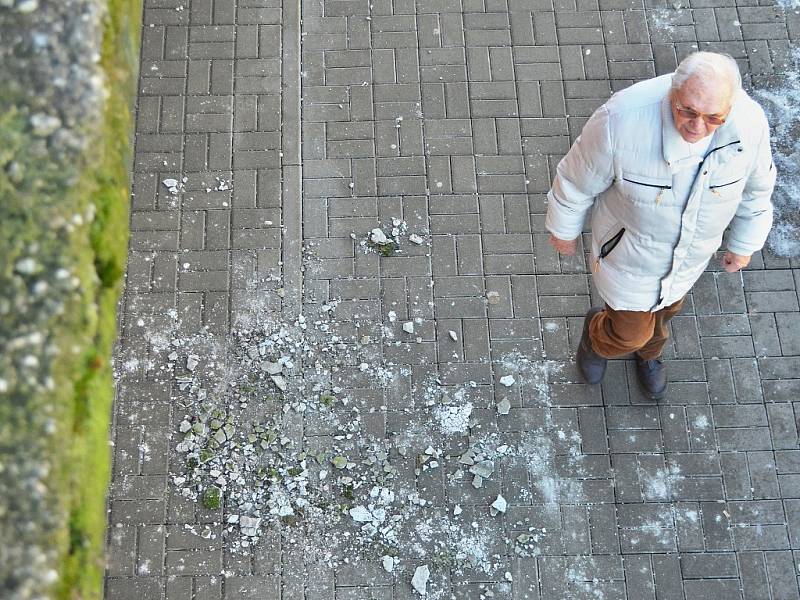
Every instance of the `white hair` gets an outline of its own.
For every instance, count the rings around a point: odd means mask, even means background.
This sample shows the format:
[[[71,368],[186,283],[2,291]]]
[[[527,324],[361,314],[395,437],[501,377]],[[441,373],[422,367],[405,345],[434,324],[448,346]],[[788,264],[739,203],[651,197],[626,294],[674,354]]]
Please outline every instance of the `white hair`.
[[[726,54],[702,51],[698,51],[689,55],[681,61],[672,77],[672,90],[679,90],[690,78],[699,77],[705,81],[717,81],[724,80],[730,85],[731,97],[735,96],[742,86],[741,75],[736,61],[730,56]]]

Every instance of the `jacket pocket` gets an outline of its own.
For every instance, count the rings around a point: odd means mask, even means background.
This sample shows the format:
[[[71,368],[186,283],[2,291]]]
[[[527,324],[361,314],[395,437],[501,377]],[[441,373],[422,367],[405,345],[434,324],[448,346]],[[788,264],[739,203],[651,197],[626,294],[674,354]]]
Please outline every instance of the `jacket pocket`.
[[[743,186],[742,182],[744,178],[741,178],[730,181],[723,181],[719,183],[710,184],[708,189],[713,195],[724,200],[732,199],[736,199],[740,197],[742,192]]]
[[[623,190],[626,196],[635,202],[649,204],[653,203],[659,205],[665,193],[672,189],[671,184],[661,181],[646,177],[631,174],[622,176],[623,186]]]
[[[599,268],[601,261],[607,257],[618,245],[626,232],[626,228],[622,227],[611,237],[604,242],[600,247],[598,255],[595,264],[595,270],[596,272]]]

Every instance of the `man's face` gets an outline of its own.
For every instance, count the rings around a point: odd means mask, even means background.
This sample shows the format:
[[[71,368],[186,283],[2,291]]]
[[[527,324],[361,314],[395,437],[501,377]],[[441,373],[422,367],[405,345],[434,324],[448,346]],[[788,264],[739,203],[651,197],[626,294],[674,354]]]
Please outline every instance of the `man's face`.
[[[710,135],[723,124],[731,108],[731,93],[730,86],[725,82],[706,81],[698,77],[692,77],[684,83],[682,87],[671,92],[670,99],[671,109],[675,126],[683,139],[690,143],[695,143]]]

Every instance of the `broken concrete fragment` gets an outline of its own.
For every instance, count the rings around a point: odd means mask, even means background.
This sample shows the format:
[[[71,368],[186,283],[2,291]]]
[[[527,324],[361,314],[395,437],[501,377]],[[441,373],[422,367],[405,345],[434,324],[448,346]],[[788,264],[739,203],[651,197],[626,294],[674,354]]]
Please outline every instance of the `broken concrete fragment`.
[[[261,369],[270,375],[279,375],[283,369],[283,365],[279,363],[275,362],[268,361],[264,361],[261,365]]]
[[[500,383],[505,386],[508,387],[514,385],[515,381],[514,377],[511,375],[507,375],[500,378]]]
[[[338,455],[332,459],[331,462],[335,468],[340,469],[344,469],[347,465],[348,461],[344,456]]]
[[[278,389],[282,391],[286,391],[287,385],[285,378],[280,375],[273,375],[272,380]]]
[[[483,479],[480,475],[475,475],[472,481],[472,485],[475,489],[479,489],[482,488],[483,483]]]
[[[459,461],[461,464],[470,465],[474,465],[474,452],[470,449],[460,456]]]
[[[491,504],[491,508],[492,516],[494,516],[498,513],[505,513],[507,508],[507,501],[501,496],[503,495],[498,495],[494,502]]]
[[[469,472],[475,475],[477,475],[483,478],[487,478],[490,477],[494,470],[494,464],[492,461],[484,460],[470,467]]]
[[[385,555],[382,559],[383,568],[389,573],[393,572],[395,564],[395,559],[391,556]]]
[[[378,228],[374,228],[370,234],[370,241],[376,244],[381,245],[387,244],[389,241],[382,229]]]
[[[409,241],[417,245],[421,245],[424,241],[422,237],[416,234],[413,234],[409,235]]]
[[[430,571],[428,565],[423,565],[416,568],[412,581],[412,587],[422,596],[426,596],[427,592],[426,588],[430,575]]]
[[[252,537],[257,535],[261,520],[260,518],[256,518],[245,516],[240,516],[239,521],[240,528],[243,535]]]
[[[449,337],[454,341],[458,341],[458,337],[456,332],[452,330],[451,330],[447,333],[449,333]]]
[[[503,415],[508,415],[510,411],[511,406],[510,402],[508,398],[504,398],[499,402],[497,404],[497,410],[498,414]]]
[[[486,295],[487,300],[490,305],[496,305],[500,303],[500,294],[495,291],[488,291]]]
[[[412,334],[414,333],[414,323],[411,321],[407,321],[409,322],[405,322],[402,326],[403,331],[407,333]]]
[[[359,522],[364,523],[372,521],[372,515],[366,507],[360,505],[353,508],[349,511],[350,516],[356,521]]]

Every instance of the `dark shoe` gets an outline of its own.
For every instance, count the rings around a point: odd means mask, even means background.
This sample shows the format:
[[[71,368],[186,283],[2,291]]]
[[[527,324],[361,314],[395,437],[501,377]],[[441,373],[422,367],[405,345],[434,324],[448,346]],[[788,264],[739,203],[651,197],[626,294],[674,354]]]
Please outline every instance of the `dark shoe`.
[[[578,367],[586,382],[590,384],[597,384],[601,382],[605,374],[607,363],[607,359],[595,353],[592,349],[589,337],[589,324],[594,315],[604,310],[600,308],[592,308],[587,313],[585,318],[582,336],[576,355],[576,362]]]
[[[636,370],[640,386],[645,396],[652,400],[660,400],[665,397],[668,385],[667,371],[665,366],[660,358],[649,360],[641,359],[637,354],[636,359]]]

